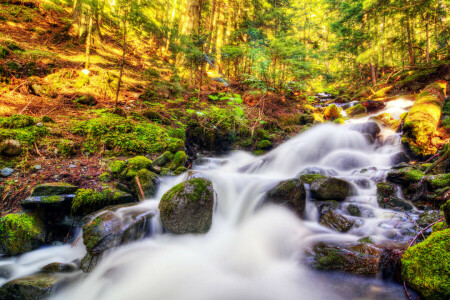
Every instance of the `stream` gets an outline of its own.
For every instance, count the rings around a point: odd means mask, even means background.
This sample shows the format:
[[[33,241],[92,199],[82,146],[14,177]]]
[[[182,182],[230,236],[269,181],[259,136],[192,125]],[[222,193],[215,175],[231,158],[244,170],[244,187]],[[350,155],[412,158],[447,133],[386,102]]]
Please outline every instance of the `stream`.
[[[257,157],[242,151],[236,151],[223,158],[202,158],[195,163],[192,172],[175,177],[163,177],[156,196],[139,204],[155,212],[162,195],[175,185],[193,176],[211,179],[216,192],[213,225],[206,235],[175,235],[164,233],[158,217],[154,216],[148,238],[111,250],[90,274],[79,272],[60,275],[68,277],[70,284],[57,291],[50,299],[109,299],[364,299],[406,299],[402,285],[380,279],[311,270],[302,263],[306,249],[318,242],[354,242],[369,235],[375,243],[407,241],[411,238],[401,233],[415,226],[404,213],[379,208],[376,199],[376,183],[384,178],[392,165],[391,157],[401,151],[400,134],[383,128],[377,141],[372,145],[362,133],[351,129],[355,124],[368,122],[369,117],[350,120],[344,125],[324,124],[315,126],[284,143],[263,156]],[[308,173],[318,172],[344,179],[352,184],[354,194],[346,198],[337,211],[356,223],[347,233],[338,233],[317,223],[319,212],[308,196],[304,220],[283,207],[260,205],[265,193],[282,181]],[[83,257],[86,251],[81,240],[73,247],[66,245],[43,248],[18,257],[0,258],[0,270],[7,265],[11,273],[8,279],[0,278],[0,286],[9,280],[37,272],[41,268],[51,262],[70,263]],[[401,99],[389,102],[384,110],[376,113],[388,112],[396,119],[412,105],[411,101]],[[362,218],[349,215],[345,207],[356,202],[362,210]],[[410,216],[415,217],[420,212],[415,210]]]

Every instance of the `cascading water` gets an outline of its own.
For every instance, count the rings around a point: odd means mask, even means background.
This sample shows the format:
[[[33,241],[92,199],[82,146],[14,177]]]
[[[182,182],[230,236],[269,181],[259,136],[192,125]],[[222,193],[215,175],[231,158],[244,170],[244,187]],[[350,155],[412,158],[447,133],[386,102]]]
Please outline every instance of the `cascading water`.
[[[216,204],[212,227],[207,234],[178,236],[163,233],[160,226],[154,226],[151,237],[110,251],[89,275],[78,273],[78,280],[56,293],[52,299],[303,299],[398,299],[403,297],[401,288],[397,285],[376,280],[309,270],[300,263],[305,248],[319,241],[355,241],[368,235],[377,242],[392,239],[401,239],[401,231],[413,225],[403,213],[378,208],[376,197],[376,180],[383,178],[391,165],[390,157],[401,149],[399,139],[394,132],[382,131],[382,138],[385,142],[370,144],[364,135],[351,129],[349,124],[343,126],[324,124],[315,127],[293,138],[262,157],[255,157],[245,152],[237,151],[225,158],[208,158],[205,163],[194,167],[194,176],[207,178],[212,181],[216,192]],[[305,220],[301,220],[288,210],[273,206],[260,206],[263,195],[281,181],[295,177],[306,170],[324,173],[345,179],[353,184],[354,195],[347,198],[339,212],[346,215],[346,205],[357,202],[362,209],[363,218],[347,216],[358,224],[345,234],[336,232],[317,224],[317,209],[308,199]],[[32,252],[16,260],[0,260],[0,265],[10,264],[14,273],[13,278],[33,273],[49,262],[67,262],[83,256],[84,250],[79,241],[77,248],[69,250],[69,246],[53,247]],[[172,178],[163,178],[157,196],[140,204],[155,210],[162,195],[176,184],[185,181],[187,174]],[[386,109],[398,116],[411,105],[410,101],[399,100],[388,104]],[[366,117],[349,123],[367,122]],[[22,262],[28,257],[31,263]],[[155,225],[160,223],[154,218]]]

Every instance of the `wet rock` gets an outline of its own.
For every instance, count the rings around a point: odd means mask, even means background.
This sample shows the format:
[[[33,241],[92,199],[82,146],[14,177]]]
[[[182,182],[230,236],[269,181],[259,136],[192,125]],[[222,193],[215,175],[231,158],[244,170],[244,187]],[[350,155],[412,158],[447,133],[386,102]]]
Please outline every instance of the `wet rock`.
[[[323,214],[321,218],[320,219],[319,223],[331,229],[335,230],[339,232],[345,232],[349,230],[350,230],[354,223],[345,217],[331,210]]]
[[[379,207],[387,209],[400,210],[412,210],[413,206],[405,200],[396,197],[396,190],[395,186],[391,183],[387,182],[379,182],[377,185],[377,200]]]
[[[312,182],[310,187],[313,198],[319,200],[335,200],[340,201],[344,200],[348,193],[350,189],[350,185],[347,181],[333,177],[321,177],[323,178],[318,178]]]
[[[408,163],[410,160],[406,154],[402,151],[392,155],[390,158],[390,164],[393,165],[397,165],[401,163]]]
[[[369,180],[365,178],[358,178],[353,182],[359,187],[365,189],[369,189],[371,187],[371,183],[370,180]]]
[[[420,214],[418,219],[416,222],[420,227],[424,228],[435,222],[439,221],[443,216],[440,211],[434,210],[430,210]]]
[[[171,164],[170,165],[169,169],[172,171],[173,171],[180,167],[185,167],[188,161],[188,155],[183,151],[178,151],[174,156],[174,157]]]
[[[79,187],[65,183],[44,183],[46,184],[41,184],[33,188],[31,195],[32,197],[45,196],[62,195],[66,195],[75,194]]]
[[[36,165],[32,167],[33,172],[34,171],[38,171],[42,169],[42,166],[40,165]]]
[[[450,299],[449,278],[450,254],[450,229],[446,229],[431,234],[425,241],[420,243],[413,247],[408,248],[405,252],[401,260],[401,272],[402,278],[406,281],[408,285],[420,293],[426,299]]]
[[[3,168],[1,171],[1,175],[5,177],[9,177],[10,176],[14,173],[14,169],[10,168]]]
[[[83,242],[88,253],[82,261],[82,270],[86,272],[92,269],[96,264],[101,254],[107,250],[133,241],[142,239],[149,232],[151,225],[151,219],[155,216],[156,212],[139,205],[134,205],[127,204],[110,207],[87,217],[87,221],[83,227]]]
[[[342,117],[340,113],[340,109],[334,104],[333,104],[326,107],[323,113],[324,118],[327,120],[334,120],[339,118]]]
[[[159,204],[161,219],[163,225],[169,232],[178,234],[191,233],[204,233],[208,231],[212,223],[212,217],[214,202],[214,193],[211,181],[201,178],[195,178],[177,185],[164,194]]]
[[[352,106],[347,109],[346,110],[347,115],[350,117],[360,116],[366,114],[367,112],[367,111],[366,107],[361,104],[357,104],[357,105]]]
[[[135,194],[138,195],[138,196],[141,201],[147,199],[148,199],[155,195],[157,188],[158,180],[158,176],[154,173],[146,169],[143,169],[138,172],[136,176],[139,180],[140,185],[144,193],[145,199],[143,199],[136,178],[133,179],[133,186]]]
[[[384,113],[370,118],[372,120],[374,120],[378,122],[385,127],[386,127],[396,132],[399,131],[401,124],[401,120],[397,119],[395,119],[388,113]]]
[[[8,282],[0,288],[0,299],[17,300],[36,300],[47,299],[57,287],[59,285],[63,283],[63,279],[55,275],[49,274],[36,274],[29,276],[25,277],[16,279]]]
[[[77,270],[77,266],[74,264],[55,263],[51,263],[43,267],[41,270],[42,273],[69,273],[74,271]]]
[[[326,169],[318,167],[307,167],[300,172],[298,176],[303,175],[312,175],[317,174],[331,176],[335,176],[339,174],[334,170],[332,169]]]
[[[360,207],[358,205],[354,204],[350,204],[347,206],[347,210],[349,214],[353,216],[360,217],[362,216]]]
[[[0,248],[5,255],[12,256],[21,254],[37,248],[45,242],[45,229],[39,218],[31,214],[21,213],[23,214],[9,214],[1,218],[0,219]]]
[[[22,152],[22,147],[19,141],[12,139],[7,139],[0,143],[0,154],[2,154],[13,157],[16,156],[20,155]]]
[[[336,210],[339,206],[339,204],[337,201],[331,200],[327,200],[329,201],[314,201],[314,203],[317,208],[320,215],[321,216],[327,212]]]
[[[279,184],[274,188],[268,192],[264,200],[264,203],[271,203],[285,206],[293,211],[300,217],[302,217],[306,206],[306,192],[303,183],[300,179],[293,179],[284,181]]]
[[[153,168],[156,167],[164,167],[170,164],[170,163],[173,159],[174,155],[169,151],[166,151],[160,156],[156,158],[153,162]]]
[[[403,186],[407,186],[413,183],[420,181],[425,175],[419,170],[415,169],[411,167],[406,167],[408,168],[404,168],[390,171],[387,176],[387,180],[392,183],[398,184]]]
[[[29,197],[25,199],[21,202],[21,206],[25,209],[30,209],[43,208],[44,210],[53,209],[57,209],[66,211],[70,213],[70,209],[74,195],[59,195],[47,196]]]
[[[76,194],[72,202],[71,213],[76,216],[86,215],[91,213],[102,209],[108,206],[117,205],[135,202],[135,200],[133,196],[122,191],[110,188],[106,188],[101,191],[95,191],[91,189],[79,189]]]
[[[323,244],[319,244],[314,247],[312,253],[307,260],[308,264],[315,269],[331,271],[339,271],[353,274],[371,276],[376,276],[379,270],[379,263],[382,251],[382,250],[370,244],[360,244],[336,246]]]
[[[367,123],[354,124],[350,125],[349,129],[352,130],[357,131],[363,134],[368,134],[375,140],[380,132],[381,130],[379,126],[376,122],[365,122]]]
[[[386,104],[382,101],[378,101],[371,100],[367,101],[362,102],[362,104],[367,110],[367,112],[372,113],[376,112],[385,108]]]

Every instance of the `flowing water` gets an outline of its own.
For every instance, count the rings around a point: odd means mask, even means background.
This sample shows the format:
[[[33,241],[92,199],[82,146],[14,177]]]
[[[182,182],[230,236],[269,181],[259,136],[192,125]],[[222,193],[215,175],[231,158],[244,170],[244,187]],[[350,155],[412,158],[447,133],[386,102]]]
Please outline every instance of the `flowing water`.
[[[351,242],[370,235],[375,242],[408,239],[402,236],[402,231],[414,225],[403,213],[378,208],[376,200],[376,181],[382,179],[391,166],[390,157],[401,150],[398,134],[383,129],[380,140],[371,145],[365,136],[346,125],[323,124],[315,127],[291,139],[262,157],[256,157],[238,150],[223,158],[202,158],[202,163],[194,166],[194,176],[207,178],[212,181],[216,192],[216,203],[212,227],[206,235],[187,235],[179,236],[163,233],[158,218],[153,219],[152,234],[146,239],[120,247],[107,254],[99,265],[88,275],[77,273],[72,284],[56,293],[52,299],[249,299],[404,299],[403,290],[399,285],[381,280],[310,270],[301,264],[301,260],[306,248],[319,241]],[[272,206],[261,207],[261,200],[265,193],[283,180],[290,179],[303,172],[320,172],[342,178],[352,183],[354,195],[346,199],[339,211],[356,223],[346,234],[335,232],[318,224],[318,211],[308,198],[305,219],[301,220],[284,208]],[[0,260],[0,265],[10,265],[11,274],[10,279],[33,273],[50,262],[68,262],[82,258],[86,250],[80,241],[74,249],[67,246],[52,247],[31,252],[20,257]],[[176,177],[163,178],[156,197],[140,204],[156,211],[160,197],[170,188],[186,179],[187,174]],[[389,103],[385,110],[397,117],[411,106],[411,101],[399,100]],[[357,202],[364,214],[361,218],[348,216],[346,205]],[[349,123],[367,122],[365,118],[349,121]]]

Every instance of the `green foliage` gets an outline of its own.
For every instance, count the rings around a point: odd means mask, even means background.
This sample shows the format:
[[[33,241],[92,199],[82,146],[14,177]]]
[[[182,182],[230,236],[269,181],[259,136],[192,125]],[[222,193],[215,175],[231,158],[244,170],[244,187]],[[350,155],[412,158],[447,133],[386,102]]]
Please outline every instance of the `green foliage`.
[[[10,117],[1,117],[0,120],[0,128],[14,129],[23,128],[31,126],[35,124],[34,118],[30,116],[26,115],[14,115]]]

